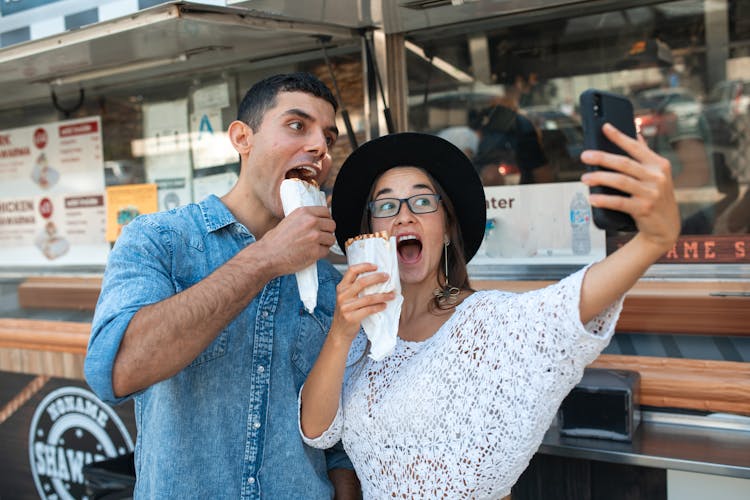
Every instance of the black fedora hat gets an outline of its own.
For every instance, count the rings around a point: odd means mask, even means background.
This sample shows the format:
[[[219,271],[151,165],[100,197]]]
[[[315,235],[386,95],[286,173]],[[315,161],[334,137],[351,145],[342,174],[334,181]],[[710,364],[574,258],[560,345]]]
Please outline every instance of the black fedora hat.
[[[335,181],[332,197],[332,216],[336,223],[336,238],[341,249],[345,251],[345,242],[350,238],[360,234],[362,217],[367,207],[368,199],[373,183],[385,171],[398,166],[413,166],[423,168],[438,182],[450,199],[455,209],[462,236],[467,263],[475,255],[483,239],[486,221],[486,204],[482,183],[472,164],[462,151],[448,141],[437,136],[423,133],[406,132],[386,135],[365,143],[355,150],[344,162]]]

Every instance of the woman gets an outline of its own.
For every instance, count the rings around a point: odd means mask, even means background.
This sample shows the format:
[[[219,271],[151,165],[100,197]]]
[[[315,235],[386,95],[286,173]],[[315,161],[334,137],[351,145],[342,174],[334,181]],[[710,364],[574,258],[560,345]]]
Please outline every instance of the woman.
[[[300,430],[307,444],[325,449],[341,439],[361,481],[365,498],[497,498],[507,495],[537,449],[563,398],[580,379],[585,368],[610,341],[625,293],[657,258],[672,247],[679,233],[679,217],[672,189],[669,163],[648,149],[644,142],[631,139],[608,125],[603,132],[633,158],[587,150],[582,161],[608,167],[613,171],[588,173],[581,178],[585,184],[613,186],[631,194],[631,198],[591,195],[591,205],[626,211],[636,219],[640,233],[613,254],[544,289],[521,294],[471,290],[465,267],[481,243],[485,222],[483,189],[470,163],[457,148],[437,137],[411,133],[386,136],[364,144],[344,162],[333,191],[333,213],[339,245],[360,232],[388,231],[397,238],[403,303],[395,352],[380,362],[355,354],[347,367],[347,357],[365,316],[384,309],[392,294],[359,295],[365,287],[387,279],[370,264],[350,266],[339,285],[336,310],[328,338],[300,394]]]

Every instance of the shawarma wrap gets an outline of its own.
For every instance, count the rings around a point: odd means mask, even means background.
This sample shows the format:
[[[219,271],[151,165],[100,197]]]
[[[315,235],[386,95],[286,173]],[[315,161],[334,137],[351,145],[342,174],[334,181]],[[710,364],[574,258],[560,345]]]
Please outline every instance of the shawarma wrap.
[[[388,302],[385,310],[366,317],[362,322],[362,326],[371,345],[369,355],[373,359],[377,361],[382,360],[393,352],[396,344],[400,314],[403,300],[401,290],[395,237],[389,237],[386,232],[371,234],[364,234],[348,239],[345,244],[348,264],[353,265],[366,262],[376,265],[379,272],[385,272],[390,276],[386,282],[369,286],[364,290],[363,294],[381,293],[395,291],[396,295],[394,299]]]

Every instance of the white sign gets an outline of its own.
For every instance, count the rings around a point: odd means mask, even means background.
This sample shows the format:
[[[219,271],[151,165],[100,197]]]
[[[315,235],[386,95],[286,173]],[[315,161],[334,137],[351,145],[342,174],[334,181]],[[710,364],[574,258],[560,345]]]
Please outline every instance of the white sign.
[[[484,240],[477,254],[472,261],[473,264],[500,263],[547,264],[584,264],[601,259],[606,255],[605,232],[594,226],[588,201],[588,187],[579,182],[485,187],[487,205],[487,221]]]
[[[102,153],[101,122],[99,116],[0,131],[0,198],[32,196],[44,193],[55,194],[104,191],[104,175]]]
[[[191,182],[192,174],[188,125],[187,98],[172,101],[143,105],[144,127],[144,139],[142,144],[147,181],[158,185],[159,210],[168,210],[191,202]]]
[[[15,129],[0,132],[0,266],[77,265],[98,265],[106,262],[109,247],[105,240],[104,172],[102,154],[101,122],[99,117],[84,118]]]

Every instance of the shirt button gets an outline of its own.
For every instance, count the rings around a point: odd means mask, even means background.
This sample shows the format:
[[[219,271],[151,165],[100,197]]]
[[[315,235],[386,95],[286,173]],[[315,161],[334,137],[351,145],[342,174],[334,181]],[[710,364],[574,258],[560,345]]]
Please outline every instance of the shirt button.
[[[258,422],[254,422],[253,424],[253,428],[255,429],[259,429],[261,426],[262,425]]]
[[[259,373],[263,373],[265,370],[264,366],[258,366],[257,371]]]
[[[255,482],[255,478],[251,477],[248,480],[248,484],[254,484]]]
[[[263,311],[262,313],[262,317],[264,318],[268,318],[269,314],[268,311]]]

